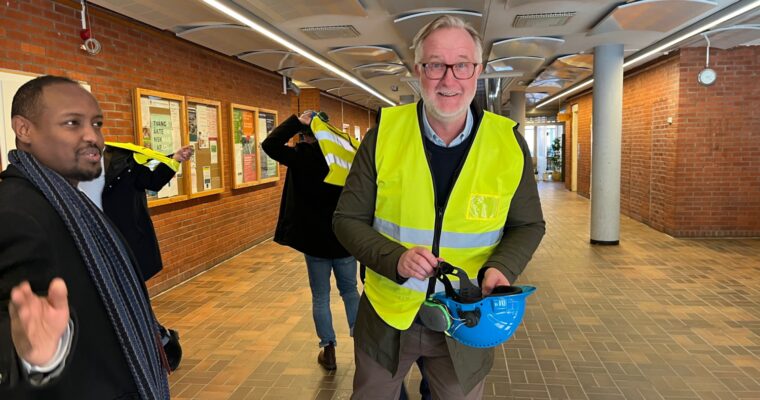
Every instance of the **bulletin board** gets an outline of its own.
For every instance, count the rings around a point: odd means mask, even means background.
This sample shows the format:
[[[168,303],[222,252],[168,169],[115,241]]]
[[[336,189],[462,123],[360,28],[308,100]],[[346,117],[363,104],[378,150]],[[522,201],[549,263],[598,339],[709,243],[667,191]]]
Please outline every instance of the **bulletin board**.
[[[234,170],[233,177],[233,188],[242,188],[260,184],[258,167],[261,151],[256,137],[256,133],[258,114],[258,108],[233,103],[230,105],[231,125],[231,138]]]
[[[280,180],[279,179],[279,163],[267,155],[262,149],[261,144],[277,125],[277,111],[263,109],[259,109],[257,121],[258,121],[257,133],[258,143],[258,150],[260,155],[259,172],[260,182],[262,183]]]
[[[188,161],[190,173],[189,177],[190,189],[190,198],[205,196],[221,193],[224,189],[223,152],[223,139],[221,133],[221,102],[197,98],[187,97],[187,119],[188,144],[193,145],[194,151],[192,158]]]
[[[179,95],[151,90],[136,88],[133,96],[136,138],[135,142],[139,145],[152,149],[166,155],[171,154],[185,144],[188,140],[186,125],[187,116],[185,98]],[[183,162],[177,174],[161,189],[157,192],[147,190],[148,202],[150,207],[190,199],[190,182],[186,177],[189,171],[189,162]]]

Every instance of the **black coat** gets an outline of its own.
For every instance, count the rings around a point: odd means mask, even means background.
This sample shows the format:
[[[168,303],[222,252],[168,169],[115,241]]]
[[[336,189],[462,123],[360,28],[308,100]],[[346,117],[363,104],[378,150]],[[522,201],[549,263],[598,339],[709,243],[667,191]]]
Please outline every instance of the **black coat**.
[[[105,308],[80,254],[63,221],[43,195],[11,165],[0,176],[0,220],[3,224],[0,228],[0,399],[135,399],[139,397],[131,374]],[[62,375],[42,389],[31,388],[20,376],[20,366],[11,340],[8,307],[10,289],[27,279],[37,294],[44,294],[53,277],[61,277],[67,285],[71,316],[74,321],[74,339]]]
[[[318,143],[298,143],[294,148],[285,145],[296,133],[310,129],[303,125],[296,116],[291,116],[272,131],[262,144],[262,148],[267,155],[288,167],[280,207],[279,217],[274,238],[275,242],[291,247],[310,256],[333,259],[346,257],[350,255],[338,241],[332,230],[332,219],[342,187],[324,183],[324,179],[329,171],[328,167]]]
[[[124,237],[136,258],[143,277],[146,281],[160,271],[163,267],[158,242],[148,209],[145,190],[159,191],[175,175],[175,171],[161,162],[153,171],[148,168],[135,162],[131,151],[115,147],[106,147],[105,153],[106,161],[105,184],[102,195],[103,210]]]

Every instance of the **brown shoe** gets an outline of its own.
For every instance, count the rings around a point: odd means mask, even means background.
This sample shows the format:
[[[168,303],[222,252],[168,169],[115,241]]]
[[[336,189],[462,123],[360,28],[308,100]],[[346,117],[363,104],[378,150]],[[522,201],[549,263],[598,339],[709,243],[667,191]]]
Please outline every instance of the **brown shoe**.
[[[326,370],[331,371],[337,369],[335,354],[335,349],[334,344],[330,343],[322,349],[318,356],[318,363],[323,366]]]

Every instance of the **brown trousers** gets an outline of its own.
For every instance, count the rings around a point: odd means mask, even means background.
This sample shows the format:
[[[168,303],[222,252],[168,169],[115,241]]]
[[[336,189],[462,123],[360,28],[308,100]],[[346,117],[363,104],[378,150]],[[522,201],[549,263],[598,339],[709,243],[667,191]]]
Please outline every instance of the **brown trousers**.
[[[355,361],[356,371],[354,376],[352,400],[395,400],[399,398],[402,382],[412,365],[420,356],[424,360],[423,367],[431,390],[432,398],[436,400],[477,400],[482,398],[484,387],[484,380],[474,387],[470,393],[464,394],[456,376],[446,343],[445,334],[432,331],[417,323],[413,323],[411,327],[402,333],[398,370],[395,376],[359,348],[355,347]]]

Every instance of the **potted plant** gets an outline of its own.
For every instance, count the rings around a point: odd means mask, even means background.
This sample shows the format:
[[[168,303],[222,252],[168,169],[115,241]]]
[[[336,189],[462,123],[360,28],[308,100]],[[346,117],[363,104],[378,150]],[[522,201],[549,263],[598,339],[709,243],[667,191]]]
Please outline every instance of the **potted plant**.
[[[549,150],[549,156],[547,157],[548,163],[549,161],[548,169],[552,171],[551,175],[553,181],[563,181],[562,172],[562,152],[561,139],[558,137],[553,140],[553,141],[551,146]]]

